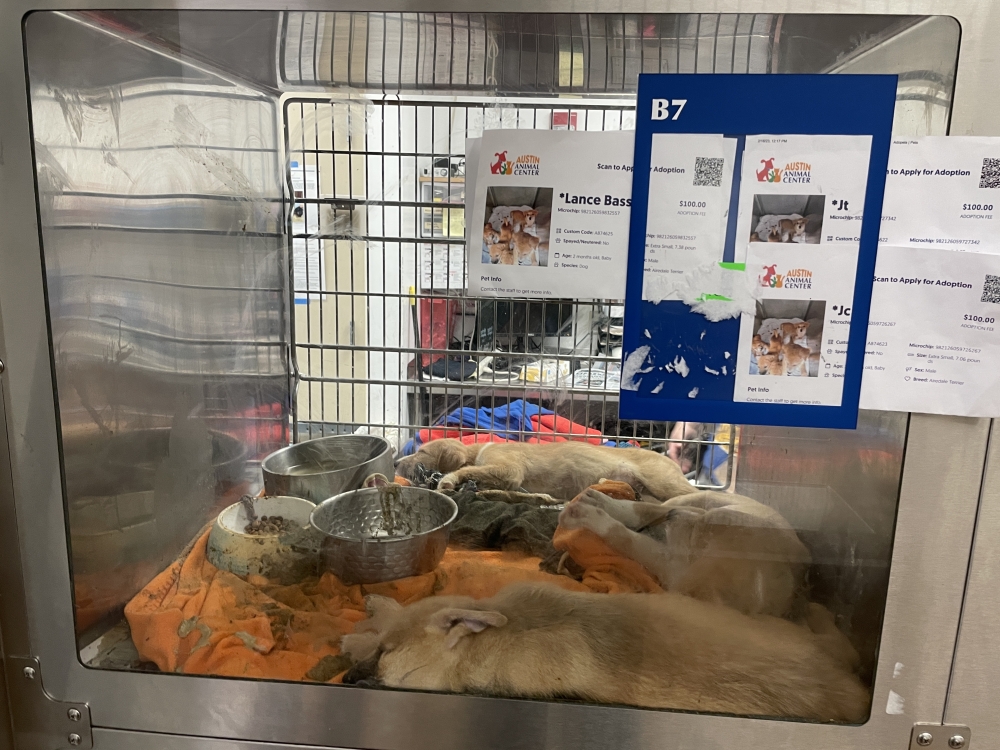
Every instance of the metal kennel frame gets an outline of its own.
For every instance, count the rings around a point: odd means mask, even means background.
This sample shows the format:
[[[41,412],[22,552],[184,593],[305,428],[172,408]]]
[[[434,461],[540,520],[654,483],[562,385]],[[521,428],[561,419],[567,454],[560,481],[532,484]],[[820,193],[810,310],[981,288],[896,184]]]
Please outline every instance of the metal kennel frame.
[[[294,295],[310,309],[294,317],[294,363],[299,384],[295,433],[301,439],[333,431],[367,430],[384,435],[399,445],[458,407],[493,407],[519,399],[543,405],[610,440],[665,450],[670,424],[618,420],[615,340],[620,346],[621,300],[487,300],[467,295],[464,177],[450,166],[464,161],[464,139],[478,137],[485,128],[550,128],[558,113],[580,130],[617,130],[633,126],[633,108],[622,102],[562,105],[553,101],[498,104],[480,99],[409,96],[388,101],[371,98],[320,99],[291,96],[283,100],[290,185],[308,163],[318,171],[319,196],[296,198],[305,220],[288,228],[293,243],[322,242],[327,285],[316,291],[306,282],[319,255],[305,254],[305,279],[292,273]],[[714,460],[713,445],[726,450],[725,465],[698,481],[708,487],[730,486],[737,431],[717,425],[699,425],[702,436],[676,439],[697,464],[704,456]],[[455,317],[472,322],[455,347],[427,337],[427,330],[450,334]],[[464,379],[435,376],[426,369],[436,360],[462,364]],[[521,441],[533,435],[523,422],[498,428]],[[493,318],[488,340],[483,334],[484,315]],[[557,428],[553,437],[580,438]],[[349,137],[329,132],[345,124]],[[491,430],[460,427],[461,433]],[[455,214],[462,233],[453,234]],[[534,366],[538,377],[523,375]]]
[[[990,420],[864,412],[855,431],[742,427],[737,490],[793,509],[812,496],[813,528],[866,528],[881,546],[873,555],[847,533],[844,554],[877,557],[886,592],[868,616],[877,619],[872,715],[862,726],[837,726],[563,703],[99,669],[83,664],[75,631],[60,378],[50,337],[53,293],[72,264],[53,266],[47,214],[39,209],[45,155],[36,145],[29,84],[25,79],[25,32],[35,11],[73,11],[75,24],[88,8],[84,0],[7,0],[0,8],[0,220],[6,233],[0,254],[0,610],[4,677],[15,747],[33,750],[164,748],[168,750],[328,747],[404,750],[623,748],[810,748],[830,750],[904,747],[919,721],[945,733],[944,723],[965,722],[975,731],[970,747],[990,746],[998,717],[992,702],[999,665],[993,645],[996,576],[991,551],[1000,548],[998,449]],[[469,112],[487,98],[540,113],[556,104],[528,99],[559,95],[562,107],[614,109],[634,71],[682,58],[712,71],[715,60],[734,59],[728,28],[769,13],[760,59],[775,73],[793,20],[817,12],[816,24],[833,25],[846,14],[955,14],[945,41],[905,16],[895,38],[912,52],[904,56],[877,34],[852,41],[843,58],[833,54],[822,69],[901,73],[899,109],[910,133],[1000,134],[1000,107],[991,89],[1000,72],[994,51],[1000,23],[987,3],[959,0],[946,7],[931,0],[821,0],[817,2],[725,0],[704,16],[691,0],[678,0],[665,9],[687,18],[691,33],[634,34],[651,6],[628,0],[602,26],[598,3],[512,0],[472,8],[462,2],[380,4],[351,16],[352,5],[301,0],[280,13],[252,0],[135,0],[111,4],[122,12],[255,11],[253,21],[200,14],[166,40],[120,30],[81,41],[63,28],[51,34],[53,71],[67,77],[102,74],[78,83],[77,93],[108,87],[104,72],[118,72],[127,84],[155,80],[202,86],[223,97],[253,78],[252,97],[274,106],[261,151],[281,150],[286,99],[311,100],[324,94],[329,109],[416,108],[426,101]],[[260,339],[288,341],[276,388],[296,374],[314,379],[299,387],[299,436],[341,429],[398,429],[402,438],[425,421],[406,414],[394,423],[371,394],[413,387],[409,375],[388,377],[369,368],[381,361],[402,367],[416,355],[441,354],[446,347],[407,342],[374,343],[366,304],[396,304],[393,331],[404,330],[410,289],[375,290],[369,265],[353,265],[353,256],[383,243],[415,264],[414,234],[369,223],[391,214],[426,209],[419,198],[391,198],[388,206],[373,205],[362,174],[356,192],[330,193],[314,205],[330,219],[333,274],[355,270],[359,286],[336,303],[324,296],[324,316],[308,317],[309,296],[323,290],[298,287],[307,304],[274,298],[265,305],[247,305],[245,323],[258,315]],[[499,12],[565,18],[568,11],[588,18],[588,34],[546,35],[567,46],[565,78],[535,61],[539,34],[525,32],[524,23],[548,24],[541,18],[490,31],[505,61],[483,92],[457,87],[475,78],[439,61],[460,59],[450,38],[452,19],[494,19]],[[415,24],[421,47],[391,60],[414,71],[410,82],[363,93],[350,82],[368,78],[382,56],[377,25],[382,16]],[[263,250],[239,223],[224,220],[220,237],[232,254],[215,249],[193,254],[191,288],[213,287],[213,279],[197,274],[197,259],[219,260],[212,270],[239,268]],[[182,144],[206,155],[236,153],[247,144],[230,127],[237,117],[221,115],[202,139]],[[247,204],[243,190],[223,180],[203,191],[184,185],[207,205]],[[158,371],[182,386],[214,373],[183,369],[182,358],[164,358]],[[149,266],[183,246],[184,232],[166,231],[148,249]],[[115,213],[99,201],[87,205],[91,231],[101,231]],[[295,27],[296,18],[326,19],[339,13],[330,35]],[[216,341],[248,341],[225,315],[217,317]],[[960,27],[962,35],[952,109],[953,67],[934,68],[955,46]],[[300,345],[293,353],[288,331],[270,326],[267,317],[283,309]],[[350,411],[337,414],[328,398],[344,388],[355,394]],[[363,137],[338,157],[350,161],[378,150]],[[414,289],[412,299],[449,303],[448,284],[441,290]],[[254,46],[252,30],[271,25],[280,31],[264,38],[296,43]],[[297,44],[312,38],[318,65],[292,69],[289,59],[315,59]],[[331,56],[327,38],[343,42],[357,34],[351,54]],[[133,51],[146,45],[168,63],[168,74]],[[276,242],[262,268],[281,271],[282,249]],[[365,135],[365,116],[330,131]],[[137,297],[115,292],[109,302],[127,310]],[[490,53],[470,43],[465,58],[479,61]],[[150,219],[158,210],[126,210],[126,217]],[[445,156],[463,153],[450,145],[425,152]],[[448,382],[448,393],[464,398],[467,386]],[[220,41],[231,43],[225,61],[218,61]],[[217,216],[200,206],[182,216]],[[181,207],[193,197],[184,191],[173,194]],[[111,67],[89,64],[106,53]],[[387,260],[380,282],[396,270]],[[178,149],[175,135],[161,151]]]
[[[300,388],[293,433],[299,438],[364,428],[387,436],[398,446],[457,407],[495,406],[518,398],[545,406],[613,441],[665,450],[671,424],[617,419],[616,339],[620,344],[620,300],[488,301],[466,295],[465,235],[421,236],[423,214],[439,214],[450,228],[453,212],[464,223],[467,195],[452,203],[456,188],[464,189],[464,173],[455,175],[451,165],[464,162],[464,141],[489,128],[552,128],[558,112],[567,126],[586,131],[633,128],[633,106],[613,96],[632,92],[638,72],[769,72],[772,62],[771,39],[777,19],[768,14],[692,15],[646,21],[631,15],[542,15],[520,20],[490,13],[292,13],[285,15],[278,57],[280,77],[293,88],[339,86],[396,93],[392,100],[368,94],[315,98],[293,94],[283,99],[289,184],[308,163],[331,192],[297,199],[305,214],[298,230],[288,221],[292,242],[318,241],[337,255],[328,289],[311,290],[305,280],[292,273],[294,293],[316,311],[294,317],[294,365]],[[697,465],[708,459],[708,473],[692,472],[698,486],[726,488],[731,485],[738,431],[727,425],[691,425],[698,437],[685,437],[689,425],[682,425],[678,443]],[[446,328],[456,312],[477,322],[459,352],[446,341],[423,341],[420,329]],[[414,364],[445,358],[474,371],[468,379],[435,378]],[[523,93],[599,95],[601,103],[523,100]],[[476,328],[487,314],[511,310],[485,343]],[[550,40],[549,56],[523,40],[529,36]],[[523,425],[504,425],[504,432],[523,440],[531,436]],[[516,374],[536,361],[540,383]],[[494,95],[507,89],[522,97],[499,105]],[[497,45],[495,35],[512,35],[523,43]],[[715,468],[715,447],[726,451],[725,465]],[[347,139],[332,134],[335,124],[347,127]],[[556,351],[545,351],[545,339],[557,338]],[[421,278],[409,286],[399,270]],[[404,179],[404,174],[426,175],[424,182]],[[374,334],[380,324],[386,329],[360,342],[359,333]],[[443,207],[434,193],[442,191],[449,201]],[[305,275],[316,260],[306,254]],[[553,314],[556,330],[544,330]],[[450,96],[427,95],[435,89]]]

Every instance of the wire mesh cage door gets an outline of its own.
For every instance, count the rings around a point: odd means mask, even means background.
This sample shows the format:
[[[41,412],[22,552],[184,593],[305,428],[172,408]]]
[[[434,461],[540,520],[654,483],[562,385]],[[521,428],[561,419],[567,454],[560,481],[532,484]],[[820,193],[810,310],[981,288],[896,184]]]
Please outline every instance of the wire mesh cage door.
[[[621,300],[484,299],[466,294],[466,140],[496,128],[603,130],[633,129],[632,103],[615,99],[589,105],[550,99],[506,103],[483,97],[434,97],[415,95],[395,99],[294,97],[284,100],[290,182],[294,197],[289,229],[292,242],[295,362],[299,383],[295,413],[295,439],[358,431],[382,435],[405,453],[431,438],[476,433],[514,440],[584,439],[596,443],[643,446],[669,452],[701,486],[729,486],[736,434],[728,425],[619,420],[618,401],[623,305]]]

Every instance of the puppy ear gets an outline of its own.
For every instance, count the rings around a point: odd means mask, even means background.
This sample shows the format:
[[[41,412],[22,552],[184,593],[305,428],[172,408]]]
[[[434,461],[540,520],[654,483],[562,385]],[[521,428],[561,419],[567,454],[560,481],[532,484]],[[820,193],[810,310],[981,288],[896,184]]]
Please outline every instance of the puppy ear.
[[[474,610],[452,608],[439,611],[432,616],[426,629],[429,633],[447,633],[446,647],[450,649],[457,645],[461,638],[472,633],[479,633],[490,627],[501,627],[507,623],[507,619],[501,612],[486,610]]]
[[[438,471],[445,474],[453,472],[463,467],[468,463],[467,458],[466,446],[459,441],[453,439],[441,442],[438,458]]]

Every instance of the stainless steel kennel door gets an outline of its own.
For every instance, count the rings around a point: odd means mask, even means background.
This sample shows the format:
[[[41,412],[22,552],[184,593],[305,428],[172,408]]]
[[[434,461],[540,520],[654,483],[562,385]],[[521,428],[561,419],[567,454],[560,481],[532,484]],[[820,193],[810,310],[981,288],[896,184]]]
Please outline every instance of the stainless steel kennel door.
[[[77,3],[6,3],[0,27],[0,191],[5,238],[0,247],[0,623],[16,744],[23,748],[298,745],[399,750],[476,747],[579,748],[860,748],[905,746],[916,722],[977,721],[975,647],[982,639],[987,578],[974,567],[966,594],[977,517],[989,520],[977,536],[974,566],[991,538],[993,488],[980,495],[991,429],[989,420],[864,412],[855,432],[710,425],[690,437],[662,423],[620,423],[613,385],[590,376],[613,365],[617,300],[516,301],[504,311],[464,295],[464,199],[459,170],[466,139],[489,127],[629,128],[629,103],[639,72],[886,72],[900,75],[895,126],[898,135],[999,133],[1000,111],[989,85],[1000,73],[991,51],[1000,23],[977,3],[821,3],[802,14],[794,3],[729,2],[707,15],[685,2],[652,12],[636,3],[608,12],[580,3],[333,8],[305,4],[280,12],[255,3],[135,4],[94,12]],[[259,461],[272,450],[311,436],[352,432],[382,434],[398,449],[455,406],[499,405],[515,399],[536,403],[607,438],[665,449],[673,439],[694,452],[694,466],[719,450],[726,460],[690,477],[700,486],[727,488],[752,497],[784,515],[811,553],[810,589],[861,655],[860,673],[873,695],[867,721],[835,724],[417,690],[367,689],[216,667],[164,669],[148,644],[136,644],[123,608],[181,553],[221,508],[260,486]],[[464,332],[466,318],[491,321],[490,333],[455,338],[476,378],[440,376],[430,366],[454,356],[451,340],[422,336],[437,325]],[[202,649],[212,636],[196,617],[172,623],[177,636]],[[556,373],[588,372],[570,386],[544,379],[546,360]]]

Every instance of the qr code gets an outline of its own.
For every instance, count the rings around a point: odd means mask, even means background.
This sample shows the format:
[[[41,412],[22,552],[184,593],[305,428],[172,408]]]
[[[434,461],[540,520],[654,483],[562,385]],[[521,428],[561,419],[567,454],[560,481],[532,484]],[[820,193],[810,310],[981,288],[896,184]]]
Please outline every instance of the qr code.
[[[702,157],[696,157],[695,164],[695,174],[693,184],[695,186],[704,186],[719,187],[722,183],[724,160],[723,158]]]
[[[991,303],[1000,304],[1000,276],[990,275],[986,274],[984,281],[984,286],[981,301]]]
[[[983,161],[980,184],[979,188],[1000,188],[1000,159],[986,157]]]

